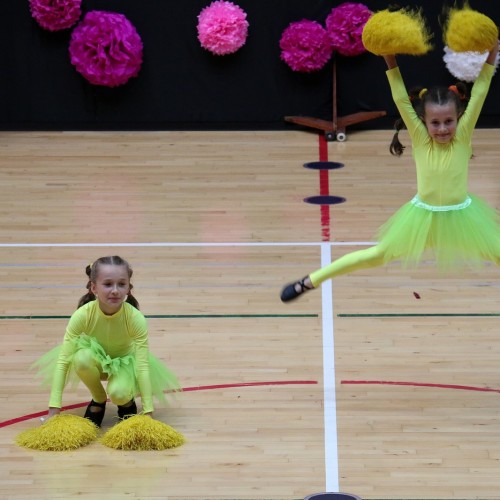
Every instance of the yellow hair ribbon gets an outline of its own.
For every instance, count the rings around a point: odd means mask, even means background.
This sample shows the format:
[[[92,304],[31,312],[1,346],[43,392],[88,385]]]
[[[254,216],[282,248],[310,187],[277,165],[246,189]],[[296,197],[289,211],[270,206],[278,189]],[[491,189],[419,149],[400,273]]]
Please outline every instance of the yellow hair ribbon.
[[[418,95],[420,99],[422,99],[424,95],[425,95],[428,90],[427,88],[423,88],[419,93]]]

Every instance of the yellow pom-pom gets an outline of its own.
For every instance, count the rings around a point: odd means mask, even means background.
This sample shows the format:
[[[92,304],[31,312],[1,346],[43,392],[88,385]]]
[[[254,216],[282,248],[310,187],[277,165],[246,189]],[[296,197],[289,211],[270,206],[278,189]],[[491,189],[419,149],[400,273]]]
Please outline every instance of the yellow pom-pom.
[[[36,450],[47,451],[63,451],[74,450],[87,445],[97,438],[98,427],[89,420],[79,416],[68,414],[61,414],[52,417],[39,427],[21,432],[16,438],[16,444],[23,447]]]
[[[462,9],[450,9],[447,20],[445,24],[444,35],[445,44],[452,50],[456,52],[487,52],[494,46],[498,39],[499,33],[498,27],[495,24],[489,17],[481,13],[467,7]]]
[[[362,39],[365,48],[370,52],[376,55],[404,54],[413,55],[423,55],[433,48],[429,41],[432,36],[420,11],[414,11],[407,9],[403,9],[392,11],[387,9],[373,14],[363,28]]]
[[[110,429],[100,440],[102,444],[111,448],[123,450],[162,450],[177,447],[181,445],[185,442],[184,436],[168,425],[145,415],[135,415],[122,421]]]

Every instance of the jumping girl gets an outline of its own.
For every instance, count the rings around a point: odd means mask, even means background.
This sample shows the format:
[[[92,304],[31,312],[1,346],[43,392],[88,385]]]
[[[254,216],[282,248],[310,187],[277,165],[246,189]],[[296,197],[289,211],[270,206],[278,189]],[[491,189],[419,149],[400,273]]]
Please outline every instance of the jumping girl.
[[[379,230],[377,245],[347,254],[301,279],[284,287],[281,293],[281,301],[286,302],[295,299],[307,291],[315,289],[325,280],[362,269],[383,265],[395,259],[401,259],[404,264],[416,264],[421,261],[425,250],[431,249],[434,253],[438,266],[443,269],[465,262],[473,264],[488,260],[500,265],[500,227],[498,223],[498,214],[482,200],[468,192],[468,164],[472,153],[471,138],[494,73],[499,46],[498,41],[490,51],[481,71],[472,88],[469,102],[465,105],[466,97],[457,86],[421,89],[409,96],[402,79],[395,55],[383,56],[388,67],[387,74],[394,101],[411,138],[417,176],[417,193],[413,199],[401,207]],[[399,141],[397,130],[390,148],[392,154],[401,155],[404,148]]]

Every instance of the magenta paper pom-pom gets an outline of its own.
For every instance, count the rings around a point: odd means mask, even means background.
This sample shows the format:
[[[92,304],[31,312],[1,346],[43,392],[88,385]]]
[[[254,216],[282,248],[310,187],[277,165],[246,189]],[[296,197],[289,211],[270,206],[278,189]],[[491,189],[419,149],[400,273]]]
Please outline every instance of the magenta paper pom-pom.
[[[366,51],[362,41],[362,34],[364,26],[373,13],[364,5],[360,3],[347,2],[333,8],[331,12],[326,19],[325,24],[333,45],[333,49],[343,56],[356,56],[361,54]]]
[[[111,87],[115,87],[124,84],[132,77],[136,77],[142,64],[143,46],[141,39],[132,23],[122,14],[100,11],[89,11],[72,32],[69,49],[71,63],[75,66],[77,71],[92,84]]]
[[[217,55],[227,55],[235,52],[245,44],[247,38],[249,22],[246,19],[247,15],[240,7],[228,1],[219,0],[213,2],[202,10],[198,16],[198,26],[197,24],[198,38],[202,47]]]
[[[331,57],[333,50],[330,38],[327,32],[319,22],[308,20],[299,21],[291,23],[283,32],[280,40],[281,58],[292,70],[300,72],[311,72],[321,70]]]
[[[82,0],[29,0],[29,3],[32,16],[42,28],[52,31],[56,31],[69,28],[75,24],[79,19],[81,15],[81,6]]]

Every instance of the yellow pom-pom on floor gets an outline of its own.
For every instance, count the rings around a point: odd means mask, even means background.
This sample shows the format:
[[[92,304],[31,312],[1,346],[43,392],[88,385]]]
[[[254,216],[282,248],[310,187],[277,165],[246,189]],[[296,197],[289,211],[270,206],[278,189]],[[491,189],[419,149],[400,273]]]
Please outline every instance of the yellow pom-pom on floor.
[[[135,415],[122,421],[107,431],[101,439],[101,443],[108,447],[121,450],[139,450],[143,451],[154,450],[163,450],[181,446],[185,441],[184,436],[168,425],[145,415]]]
[[[79,416],[68,414],[61,414],[52,417],[40,426],[33,429],[29,429],[20,433],[16,438],[15,443],[20,446],[31,449],[43,451],[65,451],[74,450],[87,445],[97,438],[99,428],[89,420]]]
[[[457,9],[451,8],[448,13],[448,17],[444,29],[444,40],[446,45],[455,52],[485,52],[490,50],[498,40],[499,34],[498,28],[492,20],[488,16],[467,7],[462,9]]]
[[[386,9],[375,13],[369,18],[364,27],[362,35],[362,39],[365,49],[374,54],[381,56],[395,54],[420,55],[426,54],[433,47],[429,42],[432,36],[420,11],[407,9],[401,9],[393,11]]]

